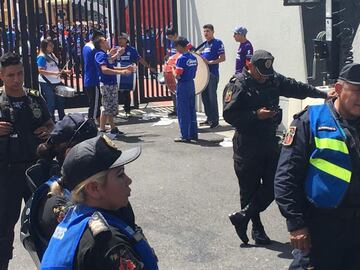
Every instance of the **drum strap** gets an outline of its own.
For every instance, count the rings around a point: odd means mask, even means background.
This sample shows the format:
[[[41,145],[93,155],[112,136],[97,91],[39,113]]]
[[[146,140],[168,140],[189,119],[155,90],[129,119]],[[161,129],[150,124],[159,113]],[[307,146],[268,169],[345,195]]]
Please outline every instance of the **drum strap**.
[[[206,46],[204,45],[208,42],[206,41],[202,43],[197,47],[195,48],[194,52],[196,52],[202,48],[204,46]]]

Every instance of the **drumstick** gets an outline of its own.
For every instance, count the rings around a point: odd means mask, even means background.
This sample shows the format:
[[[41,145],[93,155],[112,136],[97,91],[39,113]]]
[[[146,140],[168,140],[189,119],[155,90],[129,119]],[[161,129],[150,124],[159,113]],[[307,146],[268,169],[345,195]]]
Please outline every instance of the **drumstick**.
[[[68,69],[68,65],[70,61],[70,58],[66,63],[65,65],[60,72],[62,73],[65,69]]]

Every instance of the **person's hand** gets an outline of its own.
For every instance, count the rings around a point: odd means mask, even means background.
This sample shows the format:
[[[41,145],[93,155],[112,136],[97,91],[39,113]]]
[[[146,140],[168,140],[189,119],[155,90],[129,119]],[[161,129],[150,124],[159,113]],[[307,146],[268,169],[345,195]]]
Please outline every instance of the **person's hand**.
[[[131,72],[135,72],[136,70],[136,65],[130,65],[126,67],[125,70],[127,70]]]
[[[9,135],[12,130],[12,124],[10,122],[0,121],[0,136]]]
[[[112,48],[111,48],[109,52],[110,56],[113,56],[118,53],[119,49],[120,48],[114,48],[116,47]]]
[[[308,231],[308,228],[305,227],[305,228],[291,232],[290,233],[290,239],[292,246],[296,249],[298,249],[306,252],[310,251],[311,246],[311,242],[310,235]]]
[[[125,69],[117,71],[119,72],[119,74],[125,75],[129,75],[133,73],[131,72],[133,72],[131,68],[127,69]]]
[[[125,47],[119,47],[117,51],[118,56],[119,56],[123,55],[125,51]]]
[[[34,131],[35,136],[36,134],[38,138],[42,140],[45,140],[49,138],[50,134],[47,128],[43,126],[38,128]]]
[[[208,61],[205,57],[202,57],[204,61],[207,65],[210,65],[209,59]]]
[[[267,109],[266,107],[263,107],[261,108],[256,111],[257,117],[261,120],[263,120],[271,118],[275,116],[277,112],[277,111]]]

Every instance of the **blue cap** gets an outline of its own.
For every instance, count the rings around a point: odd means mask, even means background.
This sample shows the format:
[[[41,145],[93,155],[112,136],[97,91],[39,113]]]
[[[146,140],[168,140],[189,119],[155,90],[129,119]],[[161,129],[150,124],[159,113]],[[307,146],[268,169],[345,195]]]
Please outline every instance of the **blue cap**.
[[[242,35],[246,35],[248,31],[247,30],[246,28],[241,26],[237,26],[233,31],[234,33]]]

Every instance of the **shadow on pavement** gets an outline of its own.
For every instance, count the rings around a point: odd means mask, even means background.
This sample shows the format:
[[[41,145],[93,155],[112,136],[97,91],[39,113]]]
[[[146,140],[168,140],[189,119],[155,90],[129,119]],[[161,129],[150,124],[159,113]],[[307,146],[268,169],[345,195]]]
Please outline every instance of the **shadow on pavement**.
[[[151,134],[125,134],[123,135],[117,136],[114,140],[121,142],[130,143],[152,143],[156,141],[150,140],[146,140],[145,142],[144,138],[149,137],[153,137],[151,138],[158,137],[161,135]]]
[[[201,146],[202,147],[222,147],[218,144],[224,140],[222,139],[208,140],[202,139],[198,139],[196,144]]]
[[[215,128],[212,128],[214,129],[207,127],[209,128],[199,128],[198,131],[200,133],[211,133],[222,132],[229,131],[235,129],[231,126],[219,126]]]
[[[258,247],[263,248],[274,251],[281,252],[277,255],[279,258],[288,259],[293,259],[293,257],[291,253],[292,249],[291,245],[289,242],[283,243],[273,240],[272,239],[272,243],[269,245],[264,246],[252,244],[246,244],[248,245],[242,244],[239,246],[242,248],[256,248],[254,247],[260,248]]]

